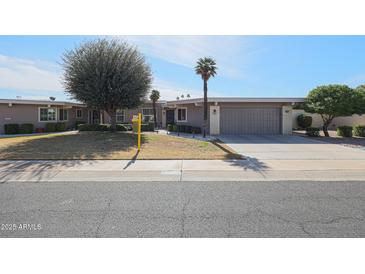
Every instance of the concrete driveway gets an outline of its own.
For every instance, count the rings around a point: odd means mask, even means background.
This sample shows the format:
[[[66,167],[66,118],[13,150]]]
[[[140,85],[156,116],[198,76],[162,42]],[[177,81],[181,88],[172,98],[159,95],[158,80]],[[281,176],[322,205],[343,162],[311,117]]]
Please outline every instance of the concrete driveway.
[[[312,139],[298,136],[268,135],[246,135],[244,136],[220,136],[219,139],[220,139],[233,149],[244,156],[260,160],[341,160],[365,160],[365,150],[356,148],[352,148],[334,144],[326,143]]]

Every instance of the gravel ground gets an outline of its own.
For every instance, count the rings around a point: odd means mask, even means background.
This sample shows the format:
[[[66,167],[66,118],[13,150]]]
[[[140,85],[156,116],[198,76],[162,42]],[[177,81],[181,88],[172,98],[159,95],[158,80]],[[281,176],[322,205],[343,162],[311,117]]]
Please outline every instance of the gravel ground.
[[[297,135],[304,136],[307,138],[315,139],[318,140],[329,143],[342,145],[345,146],[363,149],[365,150],[365,138],[357,137],[347,138],[349,137],[343,137],[337,136],[336,131],[331,130],[333,131],[329,131],[330,137],[324,137],[323,133],[321,130],[321,135],[318,139],[318,137],[309,137],[305,135],[305,131],[295,131],[293,132]]]

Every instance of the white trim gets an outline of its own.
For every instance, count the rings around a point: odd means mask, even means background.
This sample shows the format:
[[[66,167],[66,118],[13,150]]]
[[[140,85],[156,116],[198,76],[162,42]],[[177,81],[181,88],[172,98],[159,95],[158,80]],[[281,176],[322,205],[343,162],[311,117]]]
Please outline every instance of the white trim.
[[[218,103],[222,102],[235,103],[245,103],[243,102],[254,103],[295,103],[304,102],[306,98],[296,97],[292,97],[294,98],[288,97],[211,97],[207,99],[209,103]],[[167,103],[168,105],[185,104],[203,103],[204,102],[203,98],[198,98],[194,99],[189,99],[173,101],[168,101]]]
[[[77,108],[76,111],[76,116],[75,114],[76,118],[77,119],[82,119],[83,117],[83,113],[81,108]],[[81,116],[80,117],[77,115],[78,113],[79,110],[81,112]]]
[[[56,106],[75,106],[80,107],[82,108],[87,106],[85,105],[80,103],[76,103],[63,101],[57,101],[37,100],[33,100],[15,99],[0,99],[0,103],[11,104],[25,104],[38,105],[42,105],[49,106],[47,105]]]
[[[179,122],[188,122],[188,118],[187,115],[188,117],[187,107],[177,107],[176,110],[176,115],[177,113],[176,117],[176,121]],[[179,120],[178,113],[179,109],[185,109],[185,120]]]
[[[58,119],[58,108],[56,107],[38,107],[38,122],[41,123],[57,123]],[[55,113],[55,120],[51,120],[43,121],[40,120],[41,116],[40,111],[42,109],[48,109],[51,108],[56,110]]]

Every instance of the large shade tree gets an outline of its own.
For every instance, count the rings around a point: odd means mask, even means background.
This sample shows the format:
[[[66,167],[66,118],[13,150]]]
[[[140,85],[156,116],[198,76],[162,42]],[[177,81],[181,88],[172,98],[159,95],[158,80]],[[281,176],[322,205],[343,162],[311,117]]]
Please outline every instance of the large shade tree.
[[[216,74],[217,69],[215,60],[211,58],[207,57],[203,57],[205,58],[200,58],[197,62],[195,69],[196,74],[200,75],[203,81],[204,98],[203,125],[203,136],[205,139],[206,135],[207,124],[208,108],[208,99],[207,95],[208,91],[208,81],[210,77],[214,77]]]
[[[310,91],[306,99],[304,108],[306,112],[319,114],[322,118],[323,122],[323,131],[325,136],[329,137],[328,127],[335,117],[344,116],[349,116],[355,114],[361,114],[365,113],[365,90],[360,87],[355,89],[353,89],[345,85],[323,85],[325,86],[320,86]]]
[[[157,127],[157,122],[156,107],[156,103],[160,98],[160,92],[157,90],[153,89],[151,92],[150,97],[151,102],[152,100],[153,107],[154,123],[155,127]]]
[[[152,81],[151,69],[145,61],[144,56],[134,47],[120,40],[114,39],[97,39],[97,40],[86,42],[75,48],[64,53],[63,57],[64,81],[63,79],[65,89],[73,98],[85,104],[90,107],[106,111],[110,115],[112,129],[115,130],[116,126],[116,113],[117,109],[126,108],[134,108],[140,105],[146,96]]]

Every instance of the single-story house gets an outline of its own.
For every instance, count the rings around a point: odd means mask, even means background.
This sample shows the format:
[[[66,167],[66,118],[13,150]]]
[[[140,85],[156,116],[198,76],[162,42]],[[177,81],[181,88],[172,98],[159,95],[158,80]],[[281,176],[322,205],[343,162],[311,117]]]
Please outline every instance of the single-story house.
[[[228,135],[251,135],[256,134],[261,135],[292,134],[292,106],[298,103],[304,102],[304,98],[252,98],[236,97],[214,98],[210,97],[208,100],[208,132],[213,135],[221,134]],[[178,124],[183,124],[202,127],[203,121],[203,98],[191,99],[184,100],[168,101],[164,109],[165,119],[167,124],[174,121]]]
[[[110,123],[110,116],[104,111],[100,111],[95,109],[89,108],[85,105],[80,103],[46,100],[35,100],[13,99],[0,99],[0,134],[4,134],[4,124],[24,124],[29,123],[34,125],[34,128],[44,128],[47,123],[65,122],[67,128],[75,128],[76,123],[87,123],[91,124],[102,123]],[[153,113],[152,102],[147,101],[143,105],[136,109],[118,110],[116,118],[118,123],[126,123],[131,122],[133,116],[141,112],[143,115],[145,122],[153,120]],[[162,105],[167,103],[164,101],[159,101],[156,105],[157,124],[162,128]]]
[[[237,98],[232,97],[220,98],[209,97],[208,100],[208,133],[212,135],[223,134],[231,135],[250,134],[292,134],[292,106],[296,103],[304,102],[304,98],[245,98],[241,97]],[[0,99],[0,134],[4,134],[4,124],[16,123],[20,124],[25,123],[33,123],[35,128],[40,128],[44,127],[46,123],[61,122],[65,122],[68,128],[75,127],[76,122],[83,122],[91,124],[100,123],[110,123],[110,117],[106,112],[89,108],[85,105],[77,103],[43,100]],[[158,101],[156,106],[157,112],[157,123],[159,127],[166,128],[167,125],[173,123],[181,125],[188,125],[201,128],[203,124],[203,98],[191,99],[171,101]],[[127,109],[118,111],[116,117],[118,123],[127,123],[131,122],[133,115],[142,112],[144,122],[153,121],[153,110],[151,101],[147,101],[137,109]]]

